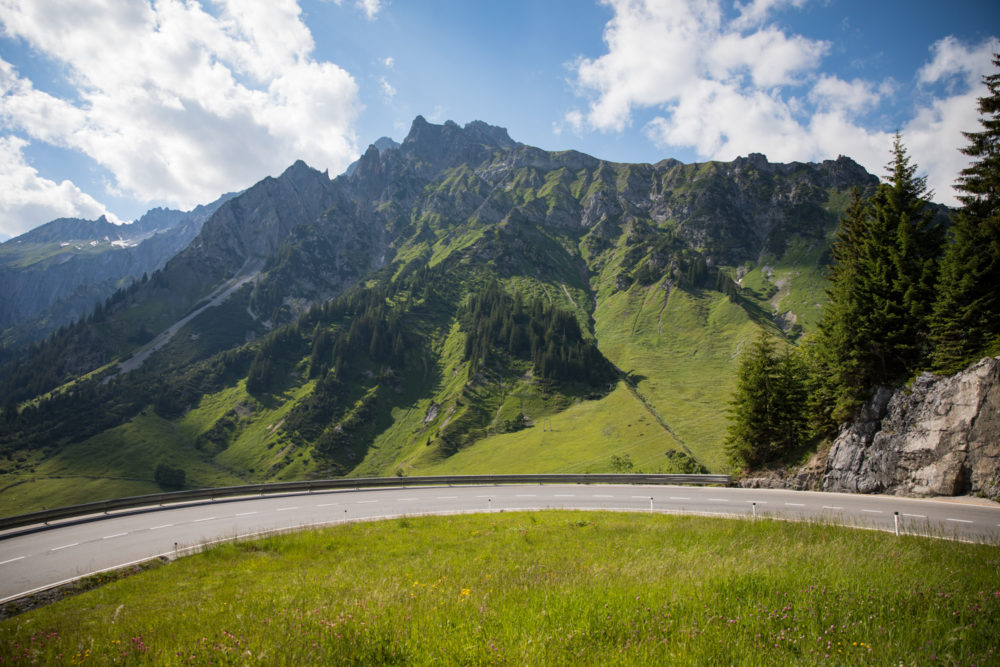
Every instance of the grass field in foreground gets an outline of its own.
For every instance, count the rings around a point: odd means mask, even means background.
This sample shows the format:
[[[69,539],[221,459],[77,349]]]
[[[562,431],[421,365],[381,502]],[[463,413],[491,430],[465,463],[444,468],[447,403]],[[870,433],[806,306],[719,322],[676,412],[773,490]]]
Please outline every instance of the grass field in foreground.
[[[738,521],[684,516],[550,511],[411,518],[347,525],[248,542],[223,545],[0,622],[0,657],[3,663],[86,664],[601,664],[742,665],[825,664],[996,664],[1000,657],[1000,548],[808,524]]]

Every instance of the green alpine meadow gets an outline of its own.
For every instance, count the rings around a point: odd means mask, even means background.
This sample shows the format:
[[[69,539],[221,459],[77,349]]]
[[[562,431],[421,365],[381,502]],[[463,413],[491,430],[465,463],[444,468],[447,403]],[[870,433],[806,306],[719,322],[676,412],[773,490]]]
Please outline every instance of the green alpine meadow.
[[[0,622],[0,658],[7,664],[239,664],[243,665],[360,664],[743,665],[994,664],[998,659],[997,620],[1000,616],[999,557],[997,547],[886,534],[826,525],[643,514],[550,511],[443,517],[413,517],[336,527],[219,546],[127,578],[102,577],[80,583],[85,592]]]

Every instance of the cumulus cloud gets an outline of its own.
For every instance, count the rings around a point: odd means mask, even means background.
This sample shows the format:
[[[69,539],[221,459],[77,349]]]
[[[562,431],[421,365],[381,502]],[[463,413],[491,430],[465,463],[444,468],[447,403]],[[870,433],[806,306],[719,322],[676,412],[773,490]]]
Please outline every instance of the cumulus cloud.
[[[119,222],[105,207],[67,180],[58,183],[40,176],[36,170],[26,162],[23,153],[28,141],[16,136],[0,137],[0,234],[16,237],[43,222],[62,217],[75,217],[94,220],[104,214],[112,222]]]
[[[244,187],[300,158],[318,168],[339,172],[357,153],[354,125],[361,107],[357,82],[342,67],[313,59],[314,42],[295,0],[223,0],[207,5],[194,0],[66,3],[55,0],[0,0],[0,20],[8,36],[19,38],[62,67],[75,95],[62,97],[39,90],[8,63],[0,59],[0,123],[39,141],[85,153],[111,172],[114,189],[142,201],[160,200],[184,208],[209,201],[223,192]]]
[[[775,10],[802,7],[807,0],[758,0],[736,5],[737,18],[726,21],[720,0],[603,0],[614,12],[603,33],[608,52],[596,58],[581,58],[572,65],[578,95],[588,100],[586,109],[570,109],[561,123],[573,130],[621,131],[632,124],[635,110],[653,110],[656,115],[642,130],[657,146],[692,148],[707,159],[729,159],[752,152],[766,152],[770,159],[783,161],[827,159],[848,154],[879,176],[888,160],[892,131],[902,129],[904,142],[942,201],[955,203],[951,185],[966,159],[957,150],[966,143],[960,131],[978,129],[975,98],[983,93],[978,82],[990,66],[990,53],[998,47],[995,38],[971,47],[950,36],[930,46],[930,60],[914,77],[919,84],[945,84],[947,92],[917,110],[901,128],[867,127],[862,120],[894,92],[892,81],[845,80],[820,70],[831,44],[783,31],[766,22]]]

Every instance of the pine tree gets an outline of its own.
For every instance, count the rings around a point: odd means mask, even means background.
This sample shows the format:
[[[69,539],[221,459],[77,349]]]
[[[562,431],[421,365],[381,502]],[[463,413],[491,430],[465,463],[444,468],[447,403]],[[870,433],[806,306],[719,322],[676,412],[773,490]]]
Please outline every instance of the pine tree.
[[[929,203],[926,179],[917,175],[898,134],[894,140],[888,181],[879,185],[871,199],[863,202],[857,193],[841,222],[830,274],[829,302],[819,328],[816,373],[820,395],[814,398],[820,424],[829,428],[850,417],[874,386],[897,383],[921,367],[928,354],[929,311],[933,298],[942,236]]]
[[[753,468],[777,459],[797,449],[808,437],[807,421],[805,369],[797,355],[787,351],[781,356],[776,352],[774,343],[770,335],[762,331],[755,342],[742,352],[737,378],[737,385],[730,407],[730,423],[725,449],[732,463],[739,468]]]
[[[975,161],[961,172],[956,187],[964,193],[958,197],[964,206],[953,219],[952,240],[942,261],[938,297],[934,305],[931,336],[934,347],[933,364],[936,371],[954,372],[981,354],[1000,352],[1000,194],[1000,72],[982,78],[990,94],[978,100],[982,131],[964,133],[970,144],[961,151]],[[1000,68],[1000,55],[994,55],[993,64]]]

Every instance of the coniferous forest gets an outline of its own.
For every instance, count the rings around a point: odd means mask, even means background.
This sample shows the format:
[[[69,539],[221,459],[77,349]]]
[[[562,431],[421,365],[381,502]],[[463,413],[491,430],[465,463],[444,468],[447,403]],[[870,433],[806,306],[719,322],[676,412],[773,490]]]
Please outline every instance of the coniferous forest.
[[[1000,175],[1000,73],[983,78],[988,94],[979,99],[981,131],[964,133],[970,144],[962,151],[974,161],[956,180],[962,206],[945,221],[936,218],[925,180],[909,157],[900,134],[895,135],[885,181],[867,198],[856,191],[840,222],[828,275],[827,301],[816,334],[798,348],[781,350],[765,333],[742,353],[737,388],[732,401],[727,450],[734,465],[747,469],[781,459],[834,434],[840,424],[851,420],[876,387],[900,385],[924,371],[953,373],[981,357],[1000,353]]]

